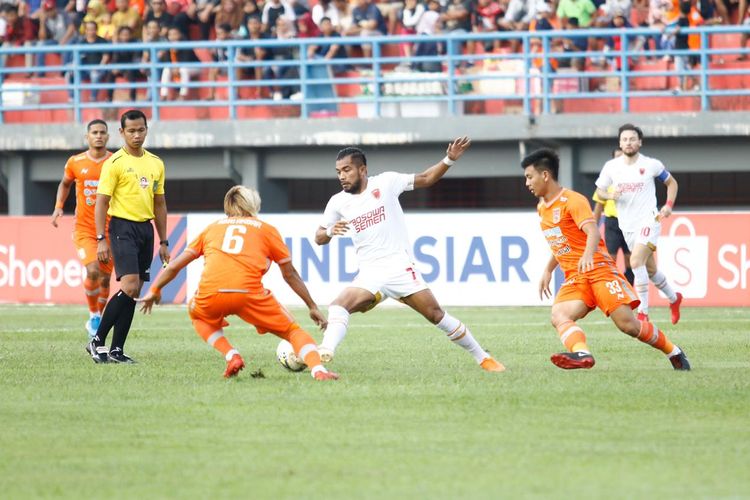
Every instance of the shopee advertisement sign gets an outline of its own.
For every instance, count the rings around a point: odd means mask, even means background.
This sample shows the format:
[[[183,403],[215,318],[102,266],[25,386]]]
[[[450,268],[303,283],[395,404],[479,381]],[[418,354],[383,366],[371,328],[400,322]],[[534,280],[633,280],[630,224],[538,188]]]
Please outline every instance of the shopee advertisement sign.
[[[78,258],[72,241],[73,217],[67,216],[60,219],[58,229],[51,226],[49,217],[0,217],[0,302],[11,303],[34,303],[85,304],[82,284],[86,274],[85,268]],[[182,216],[168,216],[168,232],[173,251],[171,255],[177,255],[185,246],[186,219]],[[185,279],[184,275],[179,277],[164,295],[168,302],[185,302]],[[152,278],[162,269],[156,250],[158,250],[158,239],[156,237],[155,257],[152,263]],[[118,288],[113,275],[111,288],[114,293]]]
[[[707,212],[678,212],[662,221],[662,232],[656,252],[658,266],[676,290],[682,293],[685,298],[684,306],[750,306],[750,213],[744,212],[713,213]],[[666,305],[667,301],[652,287],[650,301],[656,305]]]

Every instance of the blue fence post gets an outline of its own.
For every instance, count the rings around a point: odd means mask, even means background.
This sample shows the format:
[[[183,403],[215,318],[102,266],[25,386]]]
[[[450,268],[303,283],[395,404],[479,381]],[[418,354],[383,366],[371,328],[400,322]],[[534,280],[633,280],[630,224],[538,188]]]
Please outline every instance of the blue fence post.
[[[447,94],[449,98],[448,102],[449,114],[451,116],[455,116],[457,112],[456,110],[455,89],[455,78],[454,74],[456,69],[455,58],[456,53],[455,48],[455,44],[450,42],[449,40],[446,40],[447,52],[448,59],[447,64],[448,79],[447,84]]]
[[[530,77],[529,75],[531,67],[531,60],[529,56],[529,41],[530,37],[529,33],[523,33],[522,36],[523,50],[524,82],[523,105],[524,115],[528,117],[532,114],[531,110],[530,89]]]
[[[709,43],[709,35],[704,31],[700,33],[701,43],[700,47],[702,49],[700,53],[701,61],[701,72],[700,77],[701,81],[700,85],[701,101],[701,111],[708,111],[710,108],[710,104],[707,92],[708,90],[708,68],[710,61],[708,51],[710,50]]]
[[[307,86],[307,46],[304,40],[300,42],[299,53],[299,65],[300,69],[299,73],[300,85],[300,91],[303,97],[300,104],[300,114],[301,118],[309,118],[307,95],[308,97]]]
[[[158,53],[155,47],[150,47],[150,62],[151,66],[150,71],[151,76],[150,93],[150,103],[152,110],[152,121],[159,121],[159,109],[157,105],[159,87],[157,82],[160,82],[160,77],[158,69],[160,63],[157,59]]]
[[[381,56],[380,37],[373,44],[373,52],[372,56],[373,60],[373,86],[374,108],[374,116],[379,118],[381,115],[381,101],[380,103],[381,95],[381,67],[380,58]]]
[[[236,47],[233,45],[229,45],[227,52],[228,65],[227,72],[227,76],[228,90],[227,88],[229,118],[233,120],[237,118],[236,102],[237,92],[235,85],[235,61]]]
[[[625,30],[620,30],[621,43],[620,46],[621,52],[620,56],[621,64],[621,83],[620,87],[621,97],[621,112],[625,113],[629,111],[629,83],[628,46],[628,36]]]
[[[74,46],[71,69],[73,76],[73,92],[74,114],[74,119],[76,123],[82,123],[81,98],[81,92],[80,87],[81,83],[80,64],[80,53],[77,47]]]

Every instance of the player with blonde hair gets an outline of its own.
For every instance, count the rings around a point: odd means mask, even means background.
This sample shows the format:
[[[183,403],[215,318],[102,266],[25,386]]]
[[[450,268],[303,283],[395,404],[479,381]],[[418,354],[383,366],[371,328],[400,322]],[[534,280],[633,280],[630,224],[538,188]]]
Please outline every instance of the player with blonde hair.
[[[225,195],[224,210],[227,217],[211,224],[161,273],[147,295],[141,299],[143,313],[149,313],[154,303],[159,303],[161,290],[189,263],[201,256],[205,256],[205,263],[198,288],[189,305],[189,314],[198,335],[223,355],[227,363],[224,376],[228,378],[236,375],[244,368],[245,363],[238,350],[233,347],[224,335],[223,327],[229,326],[225,318],[230,315],[236,315],[246,322],[255,326],[259,334],[271,333],[292,343],[297,356],[310,368],[314,380],[336,380],[339,376],[323,367],[314,339],[297,324],[291,315],[262,284],[261,280],[273,261],[279,265],[283,278],[308,307],[310,318],[323,329],[327,323],[292,263],[289,251],[276,228],[257,218],[261,204],[260,196],[255,190],[242,186],[234,186]]]

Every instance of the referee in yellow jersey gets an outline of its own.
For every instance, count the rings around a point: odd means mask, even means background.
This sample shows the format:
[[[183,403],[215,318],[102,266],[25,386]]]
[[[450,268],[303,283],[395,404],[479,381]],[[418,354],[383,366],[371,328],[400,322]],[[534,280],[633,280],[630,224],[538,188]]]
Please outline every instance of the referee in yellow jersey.
[[[149,281],[154,242],[153,219],[160,241],[159,254],[163,263],[169,262],[169,252],[166,232],[167,210],[164,193],[165,175],[164,163],[161,159],[143,148],[148,129],[146,115],[138,110],[129,110],[122,115],[120,132],[125,144],[104,163],[98,185],[95,218],[98,260],[105,263],[114,258],[116,279],[120,282],[120,290],[114,294],[107,304],[95,336],[87,346],[87,350],[96,363],[134,363],[133,359],[124,354],[124,346],[133,318],[137,298],[145,281]],[[109,226],[110,248],[104,233],[107,213],[111,218]],[[113,327],[114,332],[110,350],[105,347],[106,337]]]

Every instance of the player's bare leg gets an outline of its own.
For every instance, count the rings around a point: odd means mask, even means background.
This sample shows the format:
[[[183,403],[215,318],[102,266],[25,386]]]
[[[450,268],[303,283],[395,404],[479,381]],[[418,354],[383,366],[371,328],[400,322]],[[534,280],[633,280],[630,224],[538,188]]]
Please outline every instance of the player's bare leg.
[[[348,324],[350,313],[367,309],[373,302],[377,298],[372,293],[365,289],[356,287],[346,287],[331,304],[328,309],[328,325],[324,334],[323,340],[317,348],[324,363],[330,362],[333,358],[336,349],[343,340],[348,330]]]
[[[478,364],[486,371],[499,372],[504,371],[505,367],[486,352],[475,339],[466,325],[443,310],[430,290],[426,289],[400,299],[443,331],[450,340],[470,353]]]
[[[590,310],[582,300],[571,300],[553,304],[551,312],[551,322],[557,331],[561,341],[568,351],[551,355],[551,362],[560,368],[567,369],[586,369],[594,367],[595,361],[587,345],[585,333],[575,322],[586,316]]]
[[[620,330],[644,343],[648,344],[664,353],[668,358],[675,370],[690,370],[690,364],[685,354],[679,347],[672,343],[666,335],[655,325],[649,321],[638,320],[633,314],[631,309],[627,306],[623,305],[614,310],[610,316],[615,324]]]

